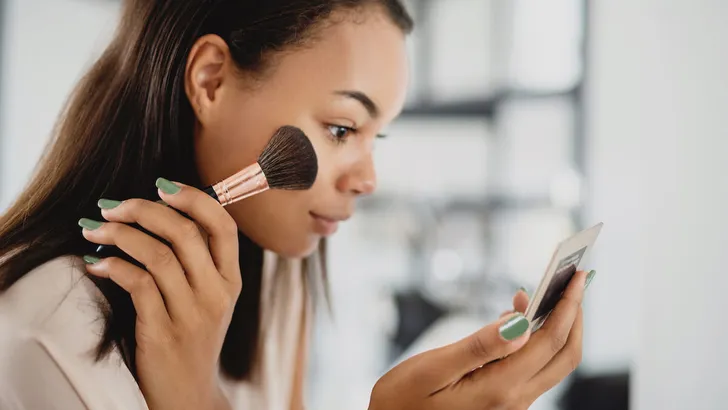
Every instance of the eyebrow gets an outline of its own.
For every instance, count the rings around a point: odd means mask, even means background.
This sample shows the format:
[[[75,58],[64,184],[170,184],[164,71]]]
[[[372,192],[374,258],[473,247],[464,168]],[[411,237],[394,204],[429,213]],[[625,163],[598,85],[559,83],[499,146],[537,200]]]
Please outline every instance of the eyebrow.
[[[362,104],[372,118],[377,118],[379,115],[379,109],[372,99],[364,93],[359,91],[345,90],[335,91],[335,94],[356,100]]]

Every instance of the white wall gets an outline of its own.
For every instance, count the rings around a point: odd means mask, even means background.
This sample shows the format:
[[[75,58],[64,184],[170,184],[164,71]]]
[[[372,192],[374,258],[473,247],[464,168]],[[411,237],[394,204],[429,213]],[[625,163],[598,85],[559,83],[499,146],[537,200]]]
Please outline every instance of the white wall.
[[[73,86],[103,47],[114,27],[120,2],[87,0],[6,0],[5,5],[2,38],[2,58],[0,90],[0,194],[0,210],[4,210],[24,186],[49,136],[58,114]]]
[[[592,215],[607,222],[600,243],[597,264],[602,269],[590,290],[587,337],[590,332],[613,336],[587,340],[585,356],[618,363],[634,362],[632,408],[638,409],[725,409],[728,404],[728,390],[724,375],[728,360],[722,313],[726,305],[724,297],[728,284],[726,270],[728,211],[728,132],[725,121],[728,104],[728,52],[724,44],[728,36],[728,3],[721,0],[662,0],[622,1],[594,1],[593,64],[590,105],[592,143],[589,158],[592,174]]]

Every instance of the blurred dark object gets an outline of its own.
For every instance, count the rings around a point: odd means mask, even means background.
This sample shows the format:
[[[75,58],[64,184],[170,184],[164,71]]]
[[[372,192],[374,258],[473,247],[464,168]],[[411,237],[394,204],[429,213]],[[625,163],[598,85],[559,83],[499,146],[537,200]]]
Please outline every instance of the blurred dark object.
[[[410,346],[437,320],[447,313],[446,309],[425,298],[419,291],[413,290],[406,292],[398,293],[394,296],[398,319],[398,326],[392,344],[391,358],[397,357],[401,354]]]
[[[561,398],[559,404],[559,408],[563,410],[629,410],[629,372],[624,372],[605,375],[595,375],[587,376],[576,373],[571,379],[571,383]]]

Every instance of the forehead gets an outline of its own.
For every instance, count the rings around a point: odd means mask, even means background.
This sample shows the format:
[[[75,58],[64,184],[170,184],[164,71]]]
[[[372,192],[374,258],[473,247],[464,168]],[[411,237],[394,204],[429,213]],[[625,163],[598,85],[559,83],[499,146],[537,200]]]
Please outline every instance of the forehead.
[[[379,107],[384,120],[389,120],[398,114],[404,102],[408,78],[408,67],[404,33],[382,13],[370,12],[363,15],[341,18],[333,17],[336,23],[323,28],[316,33],[312,43],[281,55],[275,63],[275,69],[268,81],[275,87],[287,89],[290,94],[307,94],[306,98],[314,98],[316,94],[332,98],[334,91],[345,90],[361,91],[369,96]]]

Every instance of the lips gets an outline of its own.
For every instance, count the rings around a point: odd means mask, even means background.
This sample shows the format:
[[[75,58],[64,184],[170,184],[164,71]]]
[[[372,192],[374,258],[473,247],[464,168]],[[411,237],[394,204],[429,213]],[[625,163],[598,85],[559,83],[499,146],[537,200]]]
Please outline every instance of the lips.
[[[335,233],[338,228],[339,223],[348,219],[350,215],[324,215],[313,212],[310,212],[311,217],[312,216],[314,224],[314,230],[318,233],[323,236],[329,236]]]

